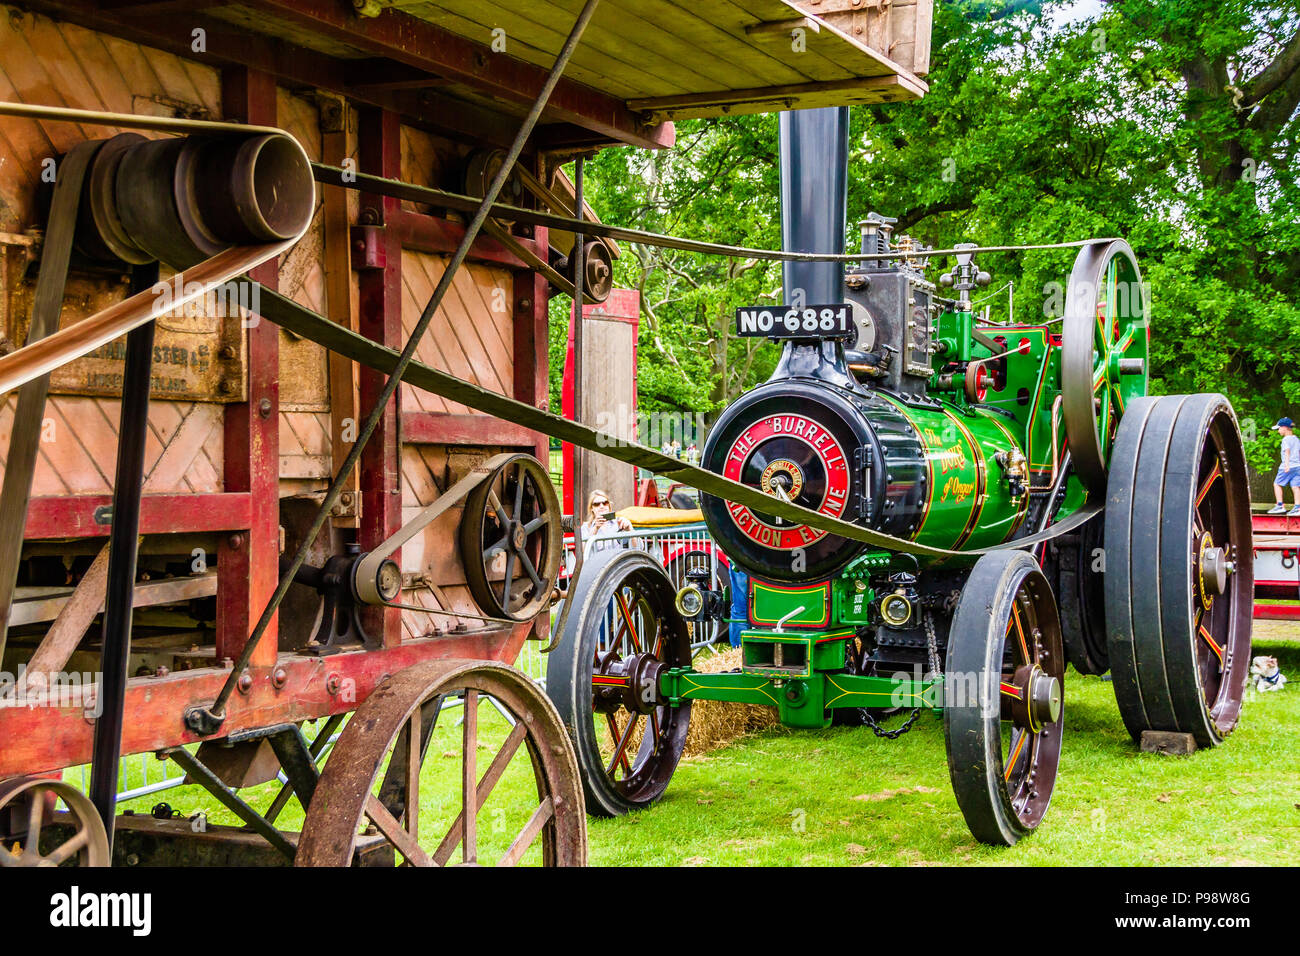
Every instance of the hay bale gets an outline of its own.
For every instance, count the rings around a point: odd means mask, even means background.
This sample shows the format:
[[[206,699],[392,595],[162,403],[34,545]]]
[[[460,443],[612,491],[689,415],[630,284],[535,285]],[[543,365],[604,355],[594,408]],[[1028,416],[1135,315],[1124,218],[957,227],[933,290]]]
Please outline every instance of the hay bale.
[[[695,699],[692,703],[690,724],[684,754],[690,756],[705,754],[726,744],[745,734],[777,725],[779,721],[775,707]],[[704,673],[715,673],[733,670],[741,666],[741,649],[728,648],[719,652],[704,651],[692,662],[695,669]]]

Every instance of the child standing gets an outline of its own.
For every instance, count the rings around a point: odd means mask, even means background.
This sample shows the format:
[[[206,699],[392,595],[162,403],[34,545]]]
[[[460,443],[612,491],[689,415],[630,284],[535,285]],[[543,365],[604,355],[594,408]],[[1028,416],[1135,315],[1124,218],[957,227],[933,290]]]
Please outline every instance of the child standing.
[[[1267,513],[1300,517],[1300,438],[1294,434],[1294,421],[1288,417],[1283,417],[1271,428],[1281,433],[1280,465],[1274,483],[1276,505]],[[1289,485],[1292,489],[1293,506],[1288,513],[1284,501],[1284,488]]]

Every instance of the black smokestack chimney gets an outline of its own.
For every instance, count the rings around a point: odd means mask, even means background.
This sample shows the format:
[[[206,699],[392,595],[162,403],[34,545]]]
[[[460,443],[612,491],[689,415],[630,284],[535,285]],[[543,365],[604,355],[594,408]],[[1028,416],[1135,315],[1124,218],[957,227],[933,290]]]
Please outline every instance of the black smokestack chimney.
[[[779,120],[782,245],[785,251],[836,253],[845,252],[849,107],[828,108],[781,112]],[[798,304],[801,291],[803,304],[834,304],[843,301],[843,264],[831,262],[787,262],[783,264],[784,302],[789,305]]]
[[[845,252],[849,110],[845,107],[782,112],[779,117],[782,246],[785,251],[833,253]],[[825,340],[788,340],[771,378],[812,377],[853,389],[859,387],[845,364],[843,343],[839,339]],[[784,262],[783,267],[783,302],[788,306],[832,305],[843,302],[843,262]]]

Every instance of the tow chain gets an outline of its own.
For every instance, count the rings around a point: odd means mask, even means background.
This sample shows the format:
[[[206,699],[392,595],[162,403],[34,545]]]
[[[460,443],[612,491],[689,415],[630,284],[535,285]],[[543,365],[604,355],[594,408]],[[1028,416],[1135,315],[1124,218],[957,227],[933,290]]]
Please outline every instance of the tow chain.
[[[884,729],[865,708],[860,711],[867,725],[878,738],[887,739],[896,739],[909,731],[921,713],[921,707],[915,707],[905,722],[897,728],[890,730]]]
[[[932,611],[926,610],[923,614],[922,618],[927,640],[927,647],[931,677],[936,677],[942,673],[942,669],[937,648],[937,635]]]
[[[921,713],[922,708],[916,706],[903,724],[893,730],[886,730],[875,720],[867,709],[860,710],[866,724],[878,738],[895,740],[910,730]],[[922,618],[927,638],[927,648],[932,678],[941,674],[937,644],[937,635],[932,612],[925,611]]]

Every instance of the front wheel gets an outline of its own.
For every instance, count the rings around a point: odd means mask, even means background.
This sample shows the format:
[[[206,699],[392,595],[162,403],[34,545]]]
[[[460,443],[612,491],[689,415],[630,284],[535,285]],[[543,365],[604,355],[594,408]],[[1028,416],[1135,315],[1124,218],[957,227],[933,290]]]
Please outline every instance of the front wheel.
[[[950,630],[945,678],[944,720],[950,775],[957,800],[972,835],[989,845],[1012,845],[1039,825],[1048,807],[1057,775],[1063,727],[1063,683],[1065,662],[1058,612],[1048,582],[1033,558],[1023,551],[993,551],[979,558],[967,581]]]
[[[590,814],[615,817],[647,806],[663,794],[684,751],[690,715],[689,700],[672,707],[659,694],[660,676],[670,667],[689,667],[691,659],[689,632],[674,604],[675,590],[662,566],[644,551],[612,549],[597,552],[586,564],[571,598],[575,603],[547,669],[547,690],[572,738]]]

